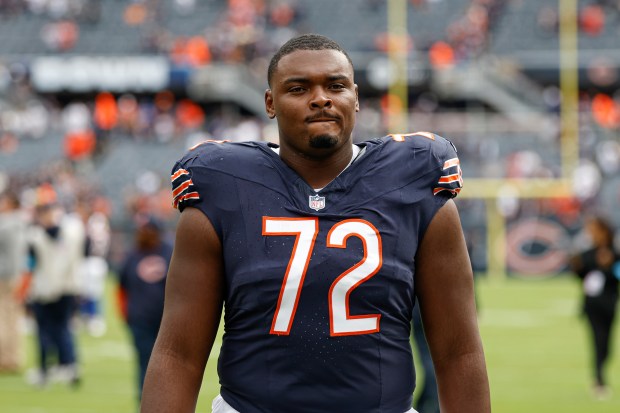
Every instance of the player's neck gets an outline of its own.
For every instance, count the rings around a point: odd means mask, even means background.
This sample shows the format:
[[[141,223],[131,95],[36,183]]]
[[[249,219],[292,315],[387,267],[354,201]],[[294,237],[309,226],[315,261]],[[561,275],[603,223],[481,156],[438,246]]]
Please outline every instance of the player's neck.
[[[338,176],[351,162],[353,155],[352,145],[345,145],[341,148],[326,158],[312,158],[290,151],[290,148],[280,148],[280,156],[285,163],[294,170],[313,188],[322,188],[326,186]]]

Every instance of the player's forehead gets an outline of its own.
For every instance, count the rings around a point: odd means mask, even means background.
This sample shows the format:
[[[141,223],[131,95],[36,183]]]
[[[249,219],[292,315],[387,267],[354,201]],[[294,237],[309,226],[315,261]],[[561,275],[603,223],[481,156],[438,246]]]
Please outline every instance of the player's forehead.
[[[279,62],[274,73],[274,80],[277,82],[284,82],[288,79],[316,79],[338,77],[345,77],[353,81],[353,69],[351,64],[345,55],[338,50],[326,49],[321,50],[297,50],[282,57]]]

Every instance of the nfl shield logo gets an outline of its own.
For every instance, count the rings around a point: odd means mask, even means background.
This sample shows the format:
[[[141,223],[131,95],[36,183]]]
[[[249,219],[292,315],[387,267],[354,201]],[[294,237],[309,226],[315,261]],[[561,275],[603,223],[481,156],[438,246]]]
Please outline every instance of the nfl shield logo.
[[[309,196],[309,207],[314,210],[318,211],[324,208],[325,206],[325,197],[324,197],[317,195],[313,195],[315,196]]]

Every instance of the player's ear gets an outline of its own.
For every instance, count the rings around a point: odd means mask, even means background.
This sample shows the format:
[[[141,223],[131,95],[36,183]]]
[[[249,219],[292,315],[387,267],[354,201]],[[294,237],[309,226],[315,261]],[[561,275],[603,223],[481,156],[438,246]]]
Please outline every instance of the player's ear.
[[[356,84],[354,85],[355,91],[356,100],[355,103],[355,111],[358,112],[359,112],[360,108],[359,107],[359,100],[358,89],[358,85]]]
[[[267,89],[265,92],[265,106],[266,112],[268,116],[270,119],[274,119],[276,115],[275,114],[275,110],[273,102],[273,98],[271,89]]]

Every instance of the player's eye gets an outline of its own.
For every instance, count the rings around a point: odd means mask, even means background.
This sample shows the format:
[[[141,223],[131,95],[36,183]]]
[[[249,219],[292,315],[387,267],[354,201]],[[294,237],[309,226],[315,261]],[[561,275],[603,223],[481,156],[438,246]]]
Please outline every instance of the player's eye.
[[[330,85],[330,88],[333,89],[338,90],[346,88],[345,85],[338,83]]]
[[[304,88],[300,86],[294,86],[292,87],[287,90],[291,93],[299,93],[304,91]]]

